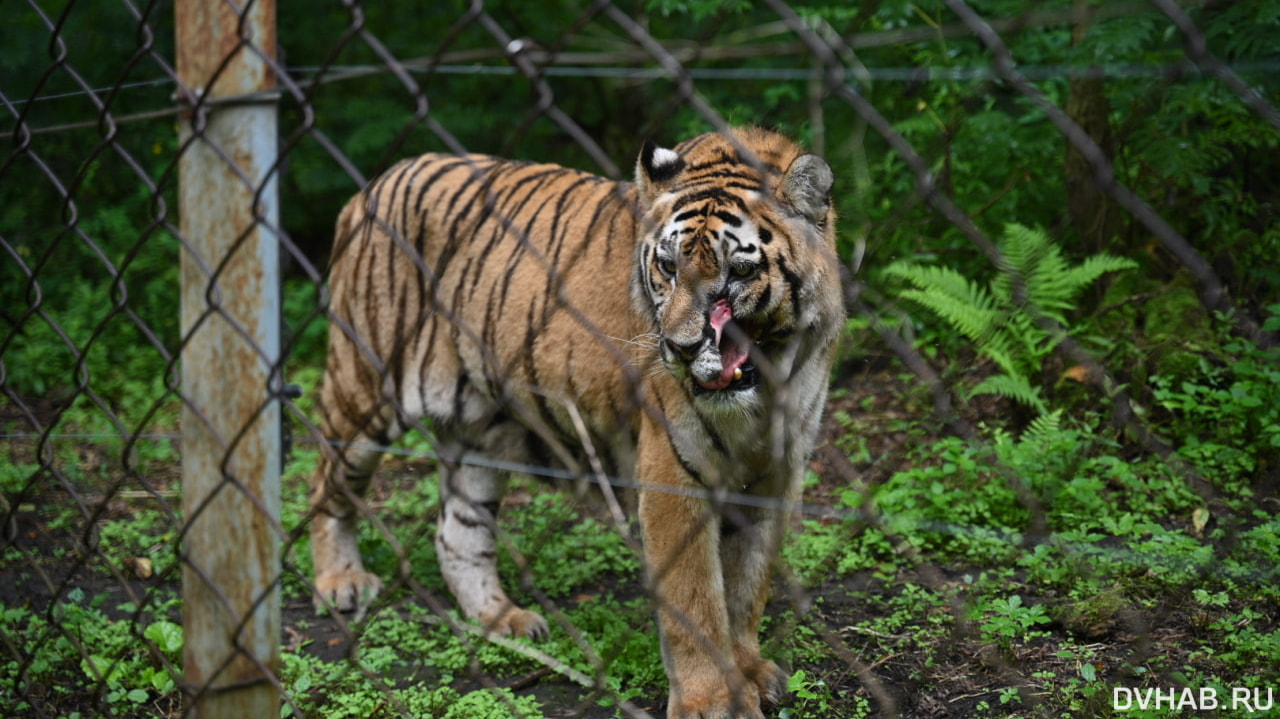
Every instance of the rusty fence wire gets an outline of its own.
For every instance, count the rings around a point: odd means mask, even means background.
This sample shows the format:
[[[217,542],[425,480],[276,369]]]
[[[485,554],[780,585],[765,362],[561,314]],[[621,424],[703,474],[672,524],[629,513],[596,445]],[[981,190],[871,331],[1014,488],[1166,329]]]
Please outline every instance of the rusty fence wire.
[[[646,490],[626,467],[608,466],[589,431],[540,457],[475,451],[406,409],[388,388],[348,439],[325,437],[321,381],[330,331],[378,370],[375,386],[400,382],[327,285],[339,213],[349,198],[406,156],[479,152],[558,163],[628,182],[645,138],[663,145],[748,123],[780,127],[833,165],[846,324],[821,434],[798,503],[716,488],[696,491],[725,514],[722,535],[754,528],[735,519],[771,510],[793,512],[761,634],[765,652],[791,672],[788,696],[766,716],[1102,716],[1136,707],[1264,717],[1280,675],[1280,597],[1276,594],[1280,379],[1276,359],[1280,114],[1275,105],[1277,51],[1253,40],[1278,23],[1276,3],[890,2],[828,9],[782,3],[565,3],[540,9],[464,4],[157,2],[53,3],[13,0],[0,6],[6,58],[0,62],[0,198],[0,700],[5,716],[243,716],[265,708],[284,716],[673,716],[655,623],[665,607],[646,581],[641,538],[627,498]],[[435,523],[446,521],[436,478],[474,470],[515,475],[493,530],[506,588],[548,620],[544,642],[493,635],[460,615],[439,574]],[[335,505],[360,520],[354,545],[383,591],[357,613],[337,596],[317,615],[310,532]],[[1043,263],[1069,237],[1073,262],[1111,257],[1114,283],[1068,299],[1047,292]],[[366,493],[313,509],[307,485],[318,464],[352,468],[381,458]],[[937,268],[950,266],[973,280],[946,300],[987,319],[974,331],[927,293],[955,280]],[[451,332],[479,337],[488,331],[452,316]],[[1057,182],[1066,198],[1043,199],[1039,187]]]

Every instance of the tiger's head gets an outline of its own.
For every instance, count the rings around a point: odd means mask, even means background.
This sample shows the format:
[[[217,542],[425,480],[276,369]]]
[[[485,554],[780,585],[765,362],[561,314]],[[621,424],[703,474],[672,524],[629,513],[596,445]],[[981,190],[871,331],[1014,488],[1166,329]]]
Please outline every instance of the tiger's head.
[[[783,135],[755,128],[735,131],[730,135],[705,134],[668,149],[646,144],[638,159],[636,177],[641,223],[632,288],[632,303],[658,337],[657,350],[660,361],[703,409],[749,410],[760,405],[761,394],[789,380],[811,354],[829,349],[843,316],[830,196],[834,176],[824,160],[804,151]]]

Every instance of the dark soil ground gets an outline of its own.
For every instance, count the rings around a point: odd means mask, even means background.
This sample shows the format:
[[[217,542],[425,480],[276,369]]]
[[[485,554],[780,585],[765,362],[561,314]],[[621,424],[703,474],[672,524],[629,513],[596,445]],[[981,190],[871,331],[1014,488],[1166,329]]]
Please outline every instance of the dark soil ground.
[[[917,584],[941,592],[981,569],[918,564],[913,571],[887,577],[868,572],[826,581],[808,589],[800,602],[807,608],[797,619],[831,648],[819,660],[806,662],[807,675],[823,680],[831,691],[826,717],[855,717],[855,697],[870,699],[871,717],[896,716],[912,719],[941,719],[973,716],[978,705],[1000,706],[1002,689],[1018,687],[1020,710],[1010,716],[1037,716],[1046,672],[1075,676],[1075,660],[1058,656],[1061,640],[1089,641],[1098,677],[1120,680],[1147,655],[1161,654],[1172,667],[1180,666],[1187,639],[1197,634],[1199,619],[1174,606],[1122,610],[1103,625],[1094,627],[1048,625],[1048,636],[1004,650],[978,642],[976,631],[959,618],[957,606],[935,606],[937,623],[950,628],[923,646],[911,639],[912,627],[929,625],[931,617],[920,617],[896,635],[860,628],[878,617],[886,600]],[[807,493],[806,502],[830,505],[846,487],[876,485],[907,463],[907,450],[946,432],[932,417],[931,400],[915,379],[870,366],[847,374],[828,412],[823,442],[813,461],[822,483]],[[180,572],[172,571],[141,580],[126,567],[104,568],[100,557],[74,550],[94,537],[46,526],[43,511],[19,511],[4,536],[31,558],[27,567],[0,567],[0,604],[41,609],[76,586],[89,595],[104,593],[121,601],[105,601],[104,608],[179,588]],[[455,681],[460,692],[494,683],[540,699],[547,716],[614,717],[615,709],[581,705],[582,689],[549,671],[522,671],[508,676],[462,676]],[[358,641],[335,618],[315,616],[308,596],[285,595],[282,644],[337,662],[350,655]],[[862,425],[880,429],[866,433],[857,461],[833,443],[848,432],[834,417],[837,410],[858,417]],[[391,461],[381,472],[378,491],[384,492],[419,468]],[[76,697],[62,697],[57,710],[95,717],[102,711],[90,696],[82,696],[83,706],[74,706]],[[798,606],[791,592],[780,583],[768,613],[776,615]],[[971,422],[997,416],[1009,408],[996,402],[966,408]],[[665,690],[636,703],[657,718],[665,713]],[[99,518],[128,519],[128,505],[115,503]],[[636,596],[639,587],[607,586],[616,596]],[[54,489],[46,499],[65,502],[65,494]],[[794,625],[774,624],[774,634],[796,629]],[[792,716],[820,716],[802,712],[792,698]]]

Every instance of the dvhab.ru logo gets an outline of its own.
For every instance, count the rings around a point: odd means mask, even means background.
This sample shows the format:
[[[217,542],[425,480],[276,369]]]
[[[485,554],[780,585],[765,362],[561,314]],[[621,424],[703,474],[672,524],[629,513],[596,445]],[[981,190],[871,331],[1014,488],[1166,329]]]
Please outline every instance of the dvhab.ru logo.
[[[1217,689],[1210,687],[1177,689],[1173,688],[1148,688],[1138,689],[1117,686],[1113,690],[1113,711],[1143,710],[1212,711],[1218,708],[1249,713],[1268,711],[1274,706],[1273,688],[1254,688],[1238,687],[1232,688],[1229,697],[1220,697]]]

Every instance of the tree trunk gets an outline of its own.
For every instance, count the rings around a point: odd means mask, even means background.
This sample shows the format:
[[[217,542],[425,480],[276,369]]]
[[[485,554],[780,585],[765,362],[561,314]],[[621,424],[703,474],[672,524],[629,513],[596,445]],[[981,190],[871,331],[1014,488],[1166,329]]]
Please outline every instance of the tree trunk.
[[[1124,212],[1097,185],[1093,169],[1080,150],[1067,141],[1064,165],[1067,205],[1071,224],[1078,238],[1080,252],[1090,254],[1109,249],[1122,250],[1123,236],[1126,226]],[[1094,140],[1114,166],[1115,140],[1110,123],[1110,105],[1105,92],[1105,80],[1100,76],[1085,75],[1071,77],[1066,113]],[[1079,45],[1091,22],[1087,0],[1074,0],[1074,8],[1077,14],[1072,33],[1073,45]]]

